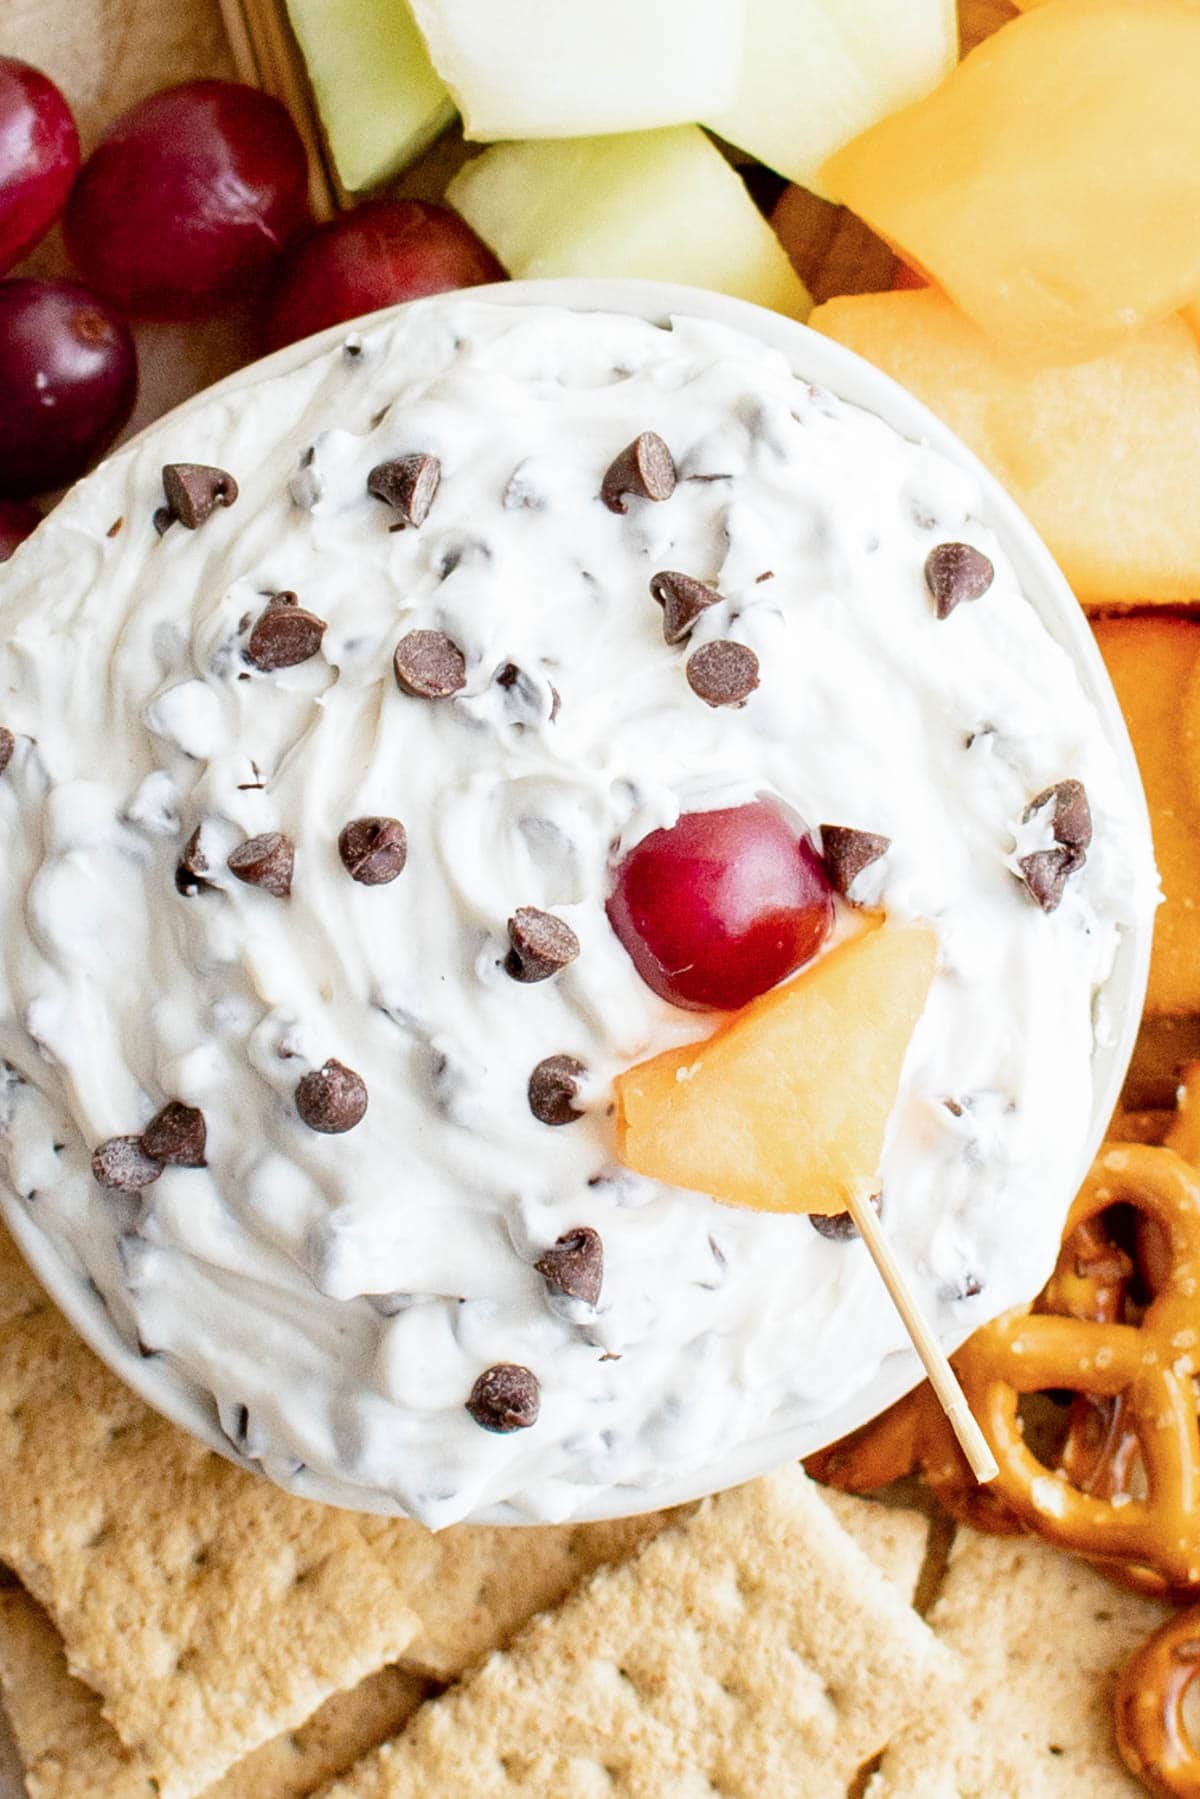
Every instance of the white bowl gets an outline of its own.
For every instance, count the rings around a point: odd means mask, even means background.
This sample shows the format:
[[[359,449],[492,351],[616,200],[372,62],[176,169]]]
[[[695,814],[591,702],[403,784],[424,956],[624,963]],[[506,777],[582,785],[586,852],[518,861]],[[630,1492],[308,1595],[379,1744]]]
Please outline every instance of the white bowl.
[[[575,310],[624,313],[663,323],[672,315],[689,315],[735,328],[784,354],[796,373],[878,416],[907,438],[924,441],[974,475],[982,495],[981,513],[1002,541],[1025,593],[1050,635],[1068,652],[1131,790],[1149,858],[1150,832],[1137,766],[1120,709],[1084,614],[1048,549],[999,483],[937,418],[898,384],[850,351],[796,322],[748,303],[683,286],[645,281],[567,279],[508,283],[471,290],[470,297],[513,306],[554,304]],[[258,1471],[239,1456],[216,1422],[215,1413],[158,1358],[144,1360],[124,1344],[100,1298],[69,1269],[11,1191],[0,1185],[0,1207],[22,1251],[51,1296],[97,1354],[154,1408],[230,1460]],[[890,1356],[873,1379],[816,1428],[769,1435],[745,1444],[698,1489],[695,1477],[641,1494],[613,1491],[606,1502],[577,1514],[581,1518],[606,1518],[682,1503],[711,1490],[740,1483],[796,1457],[806,1456],[871,1419],[913,1387],[923,1376],[914,1351]],[[1087,1140],[1077,1172],[1078,1185],[1097,1150],[1117,1101],[1140,1019],[1149,966],[1151,925],[1124,935],[1106,990],[1113,1035],[1093,1056],[1094,1105]],[[340,342],[354,326],[343,323],[239,371],[169,415],[173,422],[216,395],[234,394],[266,377],[286,374]],[[319,1479],[304,1469],[290,1488],[305,1497],[363,1510],[362,1491]],[[502,1506],[472,1521],[515,1523]],[[371,315],[371,324],[384,323],[404,307]],[[1063,1193],[1063,1214],[1073,1195]],[[137,442],[160,428],[156,423]]]

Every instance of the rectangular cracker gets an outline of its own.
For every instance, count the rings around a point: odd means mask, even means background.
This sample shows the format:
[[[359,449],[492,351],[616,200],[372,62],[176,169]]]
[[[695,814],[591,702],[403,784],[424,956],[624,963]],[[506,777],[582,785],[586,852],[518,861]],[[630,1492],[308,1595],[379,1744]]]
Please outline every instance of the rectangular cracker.
[[[99,1697],[69,1674],[62,1642],[48,1617],[22,1589],[17,1586],[0,1594],[0,1690],[24,1765],[28,1799],[154,1799],[156,1789],[143,1757],[125,1748],[102,1714]],[[333,1695],[307,1723],[263,1746],[207,1790],[203,1799],[303,1799],[400,1730],[427,1695],[429,1683],[395,1668],[384,1668],[348,1693]]]
[[[957,1654],[965,1670],[962,1696],[948,1703],[933,1695],[924,1715],[891,1742],[867,1791],[872,1799],[1102,1799],[1138,1799],[1144,1790],[1121,1763],[1113,1735],[1112,1688],[1124,1659],[1174,1608],[1121,1589],[1088,1565],[1030,1537],[987,1537],[964,1526],[957,1532],[942,1590],[928,1617],[939,1638]]]
[[[911,1603],[919,1583],[929,1539],[929,1525],[927,1516],[907,1506],[886,1504],[830,1488],[819,1488],[820,1497],[837,1521],[879,1571]]]
[[[425,1706],[402,1738],[369,1756],[326,1799],[432,1799],[433,1795],[471,1794],[476,1799],[551,1792],[558,1799],[687,1799],[716,1791],[730,1799],[760,1799],[766,1793],[841,1799],[856,1769],[952,1677],[954,1660],[840,1526],[798,1467],[705,1502],[687,1521],[661,1531],[633,1560],[599,1573],[557,1611],[538,1617],[507,1651],[493,1656],[461,1685]]]
[[[395,1659],[419,1627],[399,1583],[346,1514],[302,1502],[226,1463],[162,1420],[110,1374],[45,1300],[36,1311],[0,1329],[0,1554],[51,1615],[64,1640],[71,1672],[102,1694],[105,1714],[126,1746],[139,1751],[158,1780],[161,1799],[190,1799],[258,1746],[310,1717],[325,1699]]]
[[[558,1605],[600,1566],[626,1560],[673,1516],[662,1512],[608,1523],[529,1527],[455,1526],[436,1534],[413,1522],[364,1516],[358,1522],[366,1539],[395,1576],[421,1623],[421,1630],[400,1656],[401,1665],[444,1683],[455,1679],[494,1649],[503,1648],[534,1615]]]

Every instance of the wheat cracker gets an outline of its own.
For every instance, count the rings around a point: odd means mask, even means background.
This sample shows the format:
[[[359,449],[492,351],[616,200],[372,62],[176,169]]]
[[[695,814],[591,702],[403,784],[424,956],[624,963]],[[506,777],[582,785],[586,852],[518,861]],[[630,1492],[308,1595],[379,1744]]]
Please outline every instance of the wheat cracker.
[[[127,1746],[140,1751],[158,1779],[162,1799],[189,1799],[258,1746],[308,1718],[326,1698],[395,1659],[419,1627],[398,1581],[345,1514],[297,1500],[219,1459],[153,1413],[107,1370],[49,1305],[0,1328],[0,1555],[50,1613],[65,1642],[70,1671],[102,1694],[105,1714]]]
[[[660,1531],[632,1561],[601,1571],[557,1611],[539,1616],[506,1652],[495,1654],[458,1688],[425,1706],[402,1738],[376,1752],[329,1792],[328,1799],[419,1799],[470,1792],[474,1799],[553,1793],[556,1799],[689,1799],[718,1792],[728,1799],[760,1799],[764,1791],[800,1799],[842,1799],[855,1770],[952,1678],[953,1659],[841,1526],[797,1466],[701,1504],[689,1519]]]
[[[956,1653],[964,1667],[963,1691],[957,1701],[934,1694],[923,1715],[891,1743],[868,1790],[869,1799],[1078,1799],[1138,1799],[1144,1790],[1121,1764],[1113,1734],[1112,1689],[1127,1655],[1175,1608],[1119,1587],[1089,1565],[1030,1537],[990,1537],[962,1526],[956,1535],[943,1588],[927,1618],[941,1640]]]
[[[156,1788],[144,1758],[125,1748],[102,1714],[99,1697],[69,1674],[61,1639],[43,1610],[19,1587],[0,1594],[0,1689],[24,1765],[28,1799],[154,1799]],[[203,1799],[301,1799],[347,1769],[364,1754],[399,1730],[429,1692],[427,1683],[396,1668],[384,1668],[350,1692],[334,1695],[303,1725],[263,1746],[207,1790]]]

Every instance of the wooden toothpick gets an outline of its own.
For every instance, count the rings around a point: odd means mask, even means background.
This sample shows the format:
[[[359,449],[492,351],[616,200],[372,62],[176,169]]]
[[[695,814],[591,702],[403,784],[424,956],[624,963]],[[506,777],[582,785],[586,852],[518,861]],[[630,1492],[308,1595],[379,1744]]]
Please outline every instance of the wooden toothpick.
[[[996,1460],[968,1405],[965,1394],[903,1274],[868,1196],[848,1196],[848,1209],[905,1326],[940,1403],[977,1480],[983,1485],[996,1478],[998,1471]]]

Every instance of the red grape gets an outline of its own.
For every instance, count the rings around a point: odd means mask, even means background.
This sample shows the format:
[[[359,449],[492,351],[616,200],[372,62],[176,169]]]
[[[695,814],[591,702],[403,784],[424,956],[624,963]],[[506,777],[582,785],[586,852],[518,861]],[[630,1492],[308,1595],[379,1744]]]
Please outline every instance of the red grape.
[[[9,560],[17,548],[36,528],[41,521],[43,515],[35,508],[27,504],[0,500],[0,563]]]
[[[0,56],[0,276],[6,273],[36,245],[62,211],[79,166],[79,141],[72,113],[60,90],[43,73],[20,60]]]
[[[832,894],[818,853],[797,820],[772,801],[760,800],[735,808],[683,815],[674,826],[651,833],[622,860],[607,908],[610,922],[646,984],[665,1000],[684,1008],[737,1010],[813,957],[832,927]]]
[[[65,224],[68,248],[85,277],[99,292],[133,316],[172,318],[198,317],[257,284],[285,244],[309,219],[304,145],[281,103],[249,86],[218,80],[199,80],[170,88],[132,107],[110,130],[85,165],[69,202]]]
[[[331,326],[395,303],[446,291],[505,279],[505,271],[488,248],[456,213],[445,207],[414,200],[380,200],[361,207],[317,229],[289,249],[279,268],[268,307],[265,334],[268,348],[276,348]]]
[[[137,390],[137,361],[132,337],[126,322],[98,297],[71,281],[27,278],[0,282],[0,389],[4,406],[4,428],[0,436],[0,495],[19,498],[70,482],[109,445],[130,416]]]

